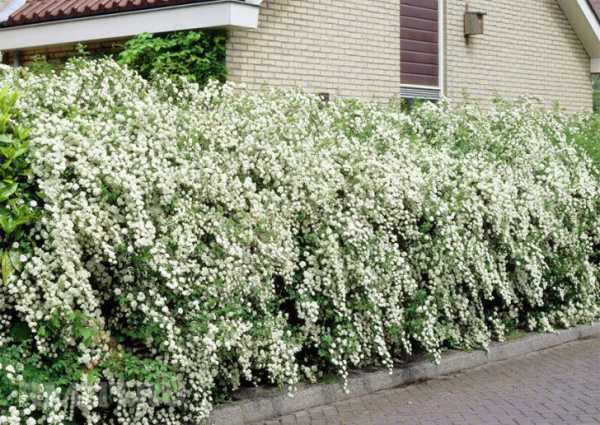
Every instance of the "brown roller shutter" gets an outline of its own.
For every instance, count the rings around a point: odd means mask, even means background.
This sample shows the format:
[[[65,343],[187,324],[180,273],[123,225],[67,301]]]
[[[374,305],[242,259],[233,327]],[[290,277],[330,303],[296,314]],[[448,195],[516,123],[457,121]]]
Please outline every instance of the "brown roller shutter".
[[[401,0],[401,84],[406,85],[416,85],[437,87],[439,83],[439,27],[438,0]]]

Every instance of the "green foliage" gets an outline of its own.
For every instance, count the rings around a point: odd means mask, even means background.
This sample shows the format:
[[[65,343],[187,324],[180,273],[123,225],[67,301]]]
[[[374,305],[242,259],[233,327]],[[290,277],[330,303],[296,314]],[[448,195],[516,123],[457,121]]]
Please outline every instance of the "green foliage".
[[[27,324],[23,322],[16,322],[12,327],[10,334],[13,343],[0,346],[0,409],[20,404],[17,401],[19,397],[32,398],[34,399],[46,391],[58,390],[63,391],[70,391],[73,384],[79,382],[84,374],[89,376],[93,375],[83,367],[79,360],[79,354],[76,349],[63,347],[56,356],[49,358],[41,354],[36,348],[32,333]],[[57,335],[59,330],[55,329]]]
[[[600,113],[593,113],[595,114],[576,117],[568,128],[567,135],[571,142],[575,144],[593,163],[600,173]]]
[[[162,401],[167,402],[176,396],[181,384],[180,379],[177,375],[167,363],[150,358],[144,358],[127,351],[119,351],[106,359],[102,366],[109,374],[124,382],[137,382],[151,385],[155,393]]]
[[[36,74],[50,74],[55,71],[59,69],[59,66],[55,63],[48,62],[45,57],[40,55],[36,55],[31,62],[26,65],[26,68],[30,71]]]
[[[8,284],[13,269],[21,269],[21,255],[30,253],[31,247],[31,241],[26,232],[34,223],[39,215],[40,198],[36,193],[36,186],[33,180],[29,157],[29,132],[14,123],[17,95],[5,89],[0,89],[0,232],[1,238],[0,247],[2,278],[4,284]]]
[[[227,73],[225,64],[226,44],[226,35],[222,32],[208,32],[188,31],[170,33],[162,35],[154,35],[147,33],[141,34],[126,43],[118,58],[119,62],[136,70],[145,78],[150,79],[165,75],[170,76],[182,76],[203,86],[213,78],[224,83]]]
[[[111,47],[113,48],[96,50],[91,53],[86,45],[78,43],[73,50],[67,52],[66,56],[61,58],[54,58],[49,60],[46,55],[34,55],[31,60],[31,62],[26,63],[24,68],[34,74],[41,75],[49,75],[60,72],[68,61],[74,62],[78,59],[96,59],[113,55],[115,50],[119,49],[122,44],[117,42]]]

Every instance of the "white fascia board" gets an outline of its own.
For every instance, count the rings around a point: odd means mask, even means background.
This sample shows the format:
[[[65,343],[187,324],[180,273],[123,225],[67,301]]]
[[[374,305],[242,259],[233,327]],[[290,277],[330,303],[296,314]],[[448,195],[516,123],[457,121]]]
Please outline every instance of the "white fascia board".
[[[591,60],[591,73],[600,73],[600,23],[595,13],[592,9],[587,0],[558,0],[558,2],[571,24],[571,25],[581,41],[585,49],[590,56]]]
[[[6,51],[55,45],[130,37],[144,32],[159,33],[181,30],[219,28],[258,28],[259,5],[235,0],[219,0],[212,2],[191,3],[183,5],[109,14],[83,18],[71,19],[4,28],[0,28],[0,50]]]

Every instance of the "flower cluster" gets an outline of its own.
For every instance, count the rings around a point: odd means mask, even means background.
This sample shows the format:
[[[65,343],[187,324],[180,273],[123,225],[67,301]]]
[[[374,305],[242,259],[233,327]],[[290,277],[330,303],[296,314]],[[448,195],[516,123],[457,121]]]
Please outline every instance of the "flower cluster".
[[[211,84],[205,90],[187,81],[150,83],[109,60],[90,62],[76,60],[57,75],[33,75],[22,71],[0,70],[0,84],[21,93],[17,106],[23,126],[31,127],[32,167],[44,200],[44,213],[32,233],[39,241],[17,279],[0,288],[0,391],[9,401],[0,405],[0,424],[37,423],[187,424],[207,418],[215,402],[242,385],[270,383],[290,388],[334,370],[345,378],[351,368],[372,365],[390,367],[413,352],[426,352],[437,358],[446,347],[471,348],[501,339],[517,327],[546,330],[592,320],[599,315],[598,263],[600,186],[589,161],[566,140],[568,120],[557,112],[547,112],[526,101],[486,111],[445,102],[404,113],[397,104],[377,105],[345,100],[325,104],[314,96],[296,92],[266,91],[255,95],[235,86]],[[23,391],[21,373],[40,384]]]

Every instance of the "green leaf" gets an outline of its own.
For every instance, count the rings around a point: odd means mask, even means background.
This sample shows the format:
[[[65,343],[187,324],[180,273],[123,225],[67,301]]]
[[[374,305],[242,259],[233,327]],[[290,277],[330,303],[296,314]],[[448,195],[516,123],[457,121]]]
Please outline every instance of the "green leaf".
[[[13,137],[9,134],[0,134],[0,143],[9,144],[13,144],[15,141]]]
[[[76,329],[77,334],[81,337],[84,344],[84,345],[89,346],[93,341],[97,334],[98,333],[96,329],[89,327],[82,327],[78,329]]]
[[[0,187],[0,202],[3,202],[7,200],[17,191],[18,187],[18,183],[14,182],[11,184],[7,184],[9,185],[3,184],[4,185]]]
[[[19,146],[14,153],[13,158],[17,158],[27,153],[29,149],[27,146]]]
[[[9,211],[5,210],[1,210],[3,211],[0,211],[0,226],[6,235],[9,235],[13,233],[16,227],[16,224],[12,216]]]
[[[25,141],[29,138],[29,130],[24,128],[19,127],[15,127],[17,128],[14,128],[14,133],[18,140]]]
[[[0,147],[0,154],[2,154],[5,158],[12,159],[14,155],[15,151],[15,148],[13,144],[11,144],[8,146]]]

